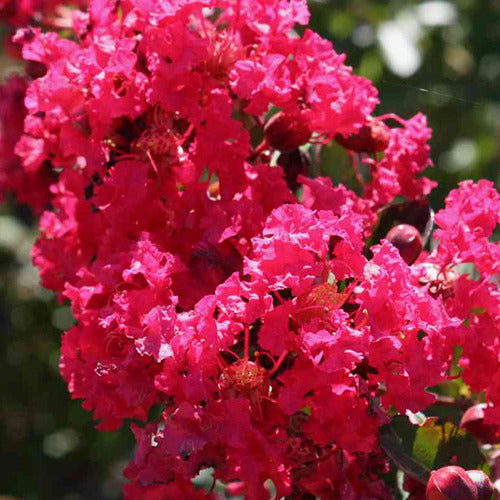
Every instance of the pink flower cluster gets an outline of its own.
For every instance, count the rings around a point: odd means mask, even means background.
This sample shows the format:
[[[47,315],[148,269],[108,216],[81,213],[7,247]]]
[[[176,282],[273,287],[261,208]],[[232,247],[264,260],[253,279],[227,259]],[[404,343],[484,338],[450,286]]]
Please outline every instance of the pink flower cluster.
[[[19,202],[27,204],[38,214],[48,205],[50,198],[49,187],[55,177],[47,166],[41,164],[32,169],[30,165],[23,166],[16,152],[16,145],[23,133],[24,121],[26,110],[24,104],[25,93],[28,86],[28,79],[17,75],[11,75],[0,88],[0,203],[7,193],[15,193]]]
[[[387,412],[422,411],[435,397],[425,389],[446,380],[456,344],[462,347],[463,378],[474,391],[485,391],[491,419],[500,419],[500,337],[499,246],[488,239],[499,222],[500,197],[489,182],[465,183],[448,197],[446,208],[437,214],[436,248],[409,267],[389,241],[366,247],[380,211],[398,197],[417,201],[429,193],[434,183],[419,175],[430,163],[428,143],[431,133],[422,114],[407,120],[391,115],[373,118],[378,94],[370,81],[354,75],[329,42],[306,29],[301,37],[293,28],[309,21],[306,0],[91,0],[88,11],[73,13],[73,39],[32,27],[19,30],[14,41],[23,44],[23,57],[45,69],[28,84],[14,76],[1,89],[0,121],[4,124],[1,140],[0,187],[43,213],[33,257],[45,287],[55,291],[61,301],[69,299],[77,324],[63,336],[60,368],[71,394],[100,420],[99,429],[113,431],[129,419],[138,444],[135,460],[127,467],[127,499],[219,498],[216,493],[195,490],[191,479],[207,466],[231,491],[251,500],[267,499],[270,479],[280,498],[391,498],[381,477],[389,466],[378,440],[380,426],[390,421]],[[370,175],[359,195],[322,177],[313,178],[307,152],[334,139],[363,162]],[[163,411],[158,422],[148,417],[156,406]]]
[[[53,26],[57,26],[56,18],[63,16],[67,11],[67,7],[84,7],[88,4],[88,0],[0,0],[0,19],[5,22],[13,26],[24,26],[30,24],[43,24],[47,23]]]

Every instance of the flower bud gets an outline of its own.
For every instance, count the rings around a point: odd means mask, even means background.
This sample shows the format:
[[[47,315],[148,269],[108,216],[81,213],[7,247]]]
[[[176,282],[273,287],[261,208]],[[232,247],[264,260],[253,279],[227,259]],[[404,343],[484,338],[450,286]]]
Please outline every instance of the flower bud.
[[[335,141],[347,149],[358,152],[374,153],[384,151],[388,146],[390,138],[390,129],[383,121],[373,118],[367,124],[362,126],[356,133],[352,133],[346,136],[339,134],[335,134]]]
[[[492,483],[488,476],[484,472],[480,470],[470,470],[466,471],[469,476],[473,481],[476,486],[478,492],[478,496],[479,500],[490,500],[494,492],[494,488]]]
[[[423,242],[419,231],[413,226],[406,224],[400,224],[391,229],[386,236],[386,239],[396,247],[404,261],[410,265],[417,259],[423,248]]]
[[[298,114],[288,114],[283,112],[279,112],[270,119],[266,124],[264,130],[266,140],[271,147],[282,152],[291,151],[308,142],[312,133],[304,119]]]
[[[454,466],[446,466],[432,472],[427,485],[426,494],[427,500],[479,500],[478,491],[474,482],[469,476],[465,470],[460,467]]]
[[[25,71],[28,76],[33,79],[41,78],[46,75],[47,71],[47,66],[43,63],[37,61],[27,60]]]
[[[465,429],[470,433],[481,443],[488,443],[495,444],[500,442],[500,427],[497,425],[484,423],[484,410],[487,405],[485,404],[477,404],[467,409],[462,418],[459,426]]]
[[[297,180],[298,175],[307,175],[310,163],[309,157],[307,153],[298,149],[293,150],[293,151],[281,153],[277,161],[277,162],[284,170],[284,175],[287,185],[291,191],[295,191],[299,187],[299,183]]]

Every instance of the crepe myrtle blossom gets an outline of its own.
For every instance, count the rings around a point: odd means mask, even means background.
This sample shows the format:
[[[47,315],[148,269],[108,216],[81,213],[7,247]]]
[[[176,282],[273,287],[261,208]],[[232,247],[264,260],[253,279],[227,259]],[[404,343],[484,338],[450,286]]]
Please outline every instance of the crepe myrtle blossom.
[[[0,0],[0,20],[14,27],[36,24],[46,25],[55,28],[65,28],[70,26],[71,10],[76,7],[85,8],[88,4],[88,0]]]
[[[422,200],[436,184],[420,175],[431,164],[428,142],[432,133],[421,113],[407,120],[394,115],[376,116],[377,91],[369,80],[355,75],[329,41],[304,27],[309,16],[305,0],[90,0],[87,10],[72,10],[72,35],[65,37],[40,25],[19,29],[14,38],[25,60],[38,64],[38,74],[10,77],[1,88],[0,188],[41,213],[40,236],[32,251],[44,286],[69,303],[77,323],[63,335],[60,368],[70,393],[99,421],[98,428],[107,432],[129,424],[138,442],[135,457],[126,470],[126,499],[221,498],[219,493],[195,489],[191,479],[208,466],[228,490],[251,500],[269,499],[269,479],[280,498],[392,498],[383,476],[389,469],[388,456],[380,445],[379,430],[393,415],[424,410],[436,397],[425,389],[447,380],[456,345],[463,347],[463,378],[475,392],[485,391],[484,422],[500,418],[499,294],[497,281],[500,250],[490,238],[499,221],[500,197],[489,181],[465,182],[447,198],[446,207],[436,214],[437,232],[432,252],[422,251],[423,240],[413,226],[412,238],[421,243],[415,255],[402,257],[394,233],[374,243],[371,238],[380,213],[397,199]],[[314,153],[333,140],[368,167],[356,193],[321,176]],[[473,264],[480,278],[475,280],[460,271],[461,264]],[[156,422],[149,416],[154,407],[162,410]]]

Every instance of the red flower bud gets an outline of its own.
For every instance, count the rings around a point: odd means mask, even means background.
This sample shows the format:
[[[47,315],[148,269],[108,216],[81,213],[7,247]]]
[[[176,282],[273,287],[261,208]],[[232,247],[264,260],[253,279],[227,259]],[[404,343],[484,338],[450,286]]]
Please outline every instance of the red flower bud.
[[[454,466],[447,466],[432,472],[427,485],[426,494],[427,500],[479,500],[478,491],[474,482],[469,476],[465,470],[460,467]]]
[[[284,175],[287,185],[291,191],[295,191],[299,186],[297,179],[298,175],[302,175],[307,174],[309,168],[310,162],[308,154],[300,149],[297,149],[292,151],[281,153],[277,161],[277,162],[284,170]]]
[[[397,248],[401,256],[407,264],[411,264],[416,260],[423,248],[423,242],[419,231],[413,226],[406,224],[401,224],[392,228],[385,238]]]
[[[25,70],[27,75],[31,78],[34,79],[40,78],[46,75],[47,71],[47,66],[41,62],[35,61],[27,61]]]
[[[368,124],[362,126],[356,133],[352,133],[346,136],[338,134],[335,135],[335,141],[347,149],[358,152],[374,153],[384,151],[388,146],[390,138],[390,128],[382,121],[375,118],[370,120]]]
[[[493,444],[500,443],[500,426],[492,424],[486,424],[484,421],[484,410],[487,405],[485,404],[477,404],[467,409],[467,410],[464,414],[460,423],[460,427],[464,428],[470,433],[481,443],[491,443]]]
[[[473,481],[478,491],[478,496],[479,500],[490,500],[490,499],[494,492],[494,488],[492,483],[488,476],[482,471],[478,470],[470,470],[466,471],[469,476]]]
[[[308,142],[311,136],[311,131],[303,118],[297,114],[288,114],[283,112],[279,112],[270,119],[266,124],[264,130],[267,143],[274,149],[284,152],[293,150]]]

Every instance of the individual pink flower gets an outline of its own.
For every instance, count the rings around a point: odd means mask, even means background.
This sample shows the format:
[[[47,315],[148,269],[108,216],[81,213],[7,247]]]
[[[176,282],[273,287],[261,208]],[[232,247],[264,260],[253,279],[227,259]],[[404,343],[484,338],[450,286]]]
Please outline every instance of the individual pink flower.
[[[382,159],[369,161],[372,179],[366,187],[366,196],[378,207],[391,201],[400,194],[410,200],[416,199],[423,196],[427,196],[436,184],[428,179],[420,176],[423,170],[432,164],[429,154],[430,150],[428,143],[431,137],[431,130],[427,126],[426,116],[418,114],[407,121],[395,116],[399,125],[390,129],[390,138],[388,146],[384,151]]]

